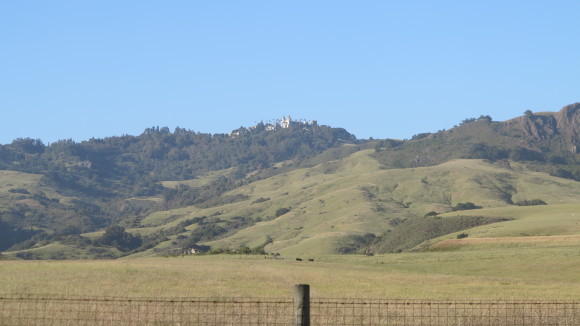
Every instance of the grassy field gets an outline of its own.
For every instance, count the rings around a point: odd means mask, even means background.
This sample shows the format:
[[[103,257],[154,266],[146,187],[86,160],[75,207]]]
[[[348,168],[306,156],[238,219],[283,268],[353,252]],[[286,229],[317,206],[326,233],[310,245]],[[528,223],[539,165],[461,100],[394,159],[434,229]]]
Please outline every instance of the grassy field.
[[[577,279],[580,268],[580,250],[577,239],[551,245],[523,244],[514,247],[506,246],[500,249],[483,246],[461,250],[419,253],[407,253],[371,256],[349,255],[336,255],[313,257],[315,261],[295,261],[293,257],[286,260],[267,260],[262,256],[199,256],[146,258],[94,261],[0,261],[0,294],[23,295],[31,294],[81,296],[180,297],[291,297],[293,284],[310,283],[313,297],[362,298],[465,299],[536,299],[579,300],[580,284]]]

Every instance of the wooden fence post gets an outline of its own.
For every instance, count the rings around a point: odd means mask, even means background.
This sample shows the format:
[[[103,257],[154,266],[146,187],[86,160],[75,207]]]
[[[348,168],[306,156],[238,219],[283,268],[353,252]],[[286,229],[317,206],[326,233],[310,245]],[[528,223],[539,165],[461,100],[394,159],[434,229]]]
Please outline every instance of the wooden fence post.
[[[308,284],[298,284],[294,286],[294,304],[295,326],[310,326],[310,293]]]

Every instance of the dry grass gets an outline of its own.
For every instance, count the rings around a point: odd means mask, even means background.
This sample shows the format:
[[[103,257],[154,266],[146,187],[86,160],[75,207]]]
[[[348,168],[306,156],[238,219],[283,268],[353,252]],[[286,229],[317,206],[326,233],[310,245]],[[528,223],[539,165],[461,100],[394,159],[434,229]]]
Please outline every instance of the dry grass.
[[[578,239],[538,239],[527,239],[531,243],[542,243],[542,247],[534,247],[468,250],[372,256],[336,255],[315,257],[315,262],[265,259],[261,256],[194,256],[167,258],[143,258],[96,261],[0,261],[0,297],[26,297],[22,300],[0,299],[0,320],[12,325],[134,325],[185,324],[200,325],[267,324],[292,325],[291,301],[294,284],[306,283],[311,285],[313,323],[319,325],[478,325],[575,325],[580,318],[577,275],[580,265],[580,249],[570,243]],[[485,243],[485,239],[469,239],[474,244]],[[566,303],[553,303],[540,300],[566,300]],[[67,300],[45,300],[40,298],[63,298]],[[560,241],[569,245],[553,245]]]
[[[559,236],[541,236],[519,237],[491,238],[475,238],[453,239],[447,239],[433,245],[430,249],[437,250],[470,250],[486,248],[512,248],[516,247],[520,248],[527,247],[545,247],[576,246],[580,246],[580,235],[563,235]]]
[[[469,230],[470,237],[502,237],[574,234],[580,234],[580,225],[573,213],[579,209],[580,188],[578,182],[553,177],[545,174],[515,169],[510,170],[479,160],[456,160],[432,167],[382,170],[376,160],[371,157],[372,151],[359,151],[346,158],[286,173],[252,183],[234,190],[230,194],[244,194],[252,199],[206,210],[200,210],[183,215],[183,219],[198,216],[210,216],[219,210],[221,219],[243,216],[262,221],[221,239],[205,243],[215,248],[237,248],[241,246],[255,247],[263,244],[264,237],[268,236],[274,241],[265,247],[266,251],[288,255],[318,255],[335,253],[340,239],[346,235],[372,233],[379,235],[391,228],[388,223],[389,219],[398,218],[402,219],[421,217],[431,210],[445,211],[457,203],[471,201],[485,208],[471,212],[446,213],[443,217],[459,214],[473,214],[515,219],[511,221]],[[508,205],[502,198],[504,189],[517,189],[513,195],[514,201],[539,198],[550,204],[545,206],[525,207]],[[162,213],[157,213],[143,220],[148,222],[155,219],[161,227],[164,217]],[[291,212],[275,219],[274,212],[282,207],[291,208]],[[270,198],[267,202],[253,203],[257,198]]]
[[[274,261],[260,256],[194,256],[170,258],[147,258],[99,261],[0,261],[0,293],[16,295],[37,294],[58,295],[156,297],[164,298],[173,297],[284,297],[289,295],[293,284],[306,283],[311,285],[313,296],[339,298],[363,298],[466,299],[577,299],[580,292],[580,285],[577,281],[577,272],[580,267],[580,252],[576,246],[545,248],[508,248],[501,250],[488,250],[384,255],[371,257],[363,256],[317,256],[314,262],[283,260]]]

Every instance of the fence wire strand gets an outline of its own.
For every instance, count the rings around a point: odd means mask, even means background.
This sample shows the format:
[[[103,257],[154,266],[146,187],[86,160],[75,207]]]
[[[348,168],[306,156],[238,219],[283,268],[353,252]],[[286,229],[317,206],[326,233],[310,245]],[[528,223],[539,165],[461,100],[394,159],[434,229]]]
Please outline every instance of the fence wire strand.
[[[222,299],[200,298],[160,299],[136,298],[67,298],[32,296],[0,296],[0,326],[33,326],[60,325],[67,326],[100,325],[104,326],[163,325],[295,325],[293,303],[291,299],[260,299],[230,298]],[[315,298],[310,300],[311,325],[327,325],[340,326],[345,325],[438,326],[533,326],[580,325],[580,301],[449,301],[415,300],[347,299],[333,299]]]

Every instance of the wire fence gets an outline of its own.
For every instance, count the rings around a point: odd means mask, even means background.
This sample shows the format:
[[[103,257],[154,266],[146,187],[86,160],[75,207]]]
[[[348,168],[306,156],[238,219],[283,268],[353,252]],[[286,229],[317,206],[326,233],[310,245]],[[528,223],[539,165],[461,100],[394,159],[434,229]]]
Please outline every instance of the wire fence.
[[[53,298],[31,297],[0,297],[0,326],[7,326],[36,325],[40,326],[53,325],[71,326],[96,325],[124,326],[159,325],[291,325],[292,308],[293,304],[292,300],[225,299],[192,298],[182,299],[105,298]]]
[[[219,299],[197,298],[165,299],[130,298],[68,298],[33,296],[0,296],[0,325],[4,326],[61,325],[65,326],[100,325],[122,326],[139,325],[298,325],[295,318],[295,301],[291,299],[250,299],[238,298]],[[551,301],[453,301],[407,300],[345,299],[316,299],[309,300],[309,320],[307,325],[339,325],[448,326],[525,326],[580,325],[580,301],[573,302]]]
[[[314,325],[372,325],[421,326],[426,325],[445,326],[517,326],[580,325],[580,302],[528,301],[444,301],[422,300],[394,300],[350,299],[343,300],[329,299],[311,300],[311,318]]]

